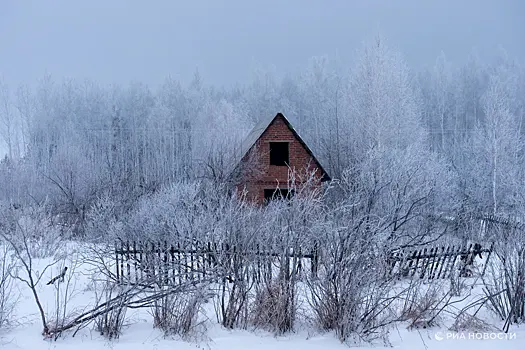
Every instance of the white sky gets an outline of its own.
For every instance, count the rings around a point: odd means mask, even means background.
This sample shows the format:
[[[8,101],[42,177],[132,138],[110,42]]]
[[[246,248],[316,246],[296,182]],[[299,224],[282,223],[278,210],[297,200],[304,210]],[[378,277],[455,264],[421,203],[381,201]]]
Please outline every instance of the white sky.
[[[9,84],[33,83],[47,72],[59,81],[62,77],[90,78],[103,83],[127,83],[132,80],[139,80],[154,86],[170,75],[188,82],[197,66],[205,82],[220,85],[248,81],[254,67],[274,65],[279,74],[297,71],[314,55],[338,55],[348,61],[362,41],[379,32],[401,50],[411,65],[432,64],[442,49],[451,61],[461,62],[475,46],[482,56],[495,50],[501,45],[512,55],[525,58],[525,1],[519,0],[224,0],[0,0],[0,73]]]

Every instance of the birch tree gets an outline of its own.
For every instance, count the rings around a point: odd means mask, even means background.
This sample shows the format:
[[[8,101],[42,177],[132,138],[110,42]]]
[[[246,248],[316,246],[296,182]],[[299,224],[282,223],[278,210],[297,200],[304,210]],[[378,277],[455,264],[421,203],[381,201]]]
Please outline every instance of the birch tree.
[[[453,93],[451,88],[452,74],[450,64],[447,60],[445,54],[441,53],[438,57],[432,71],[429,82],[430,86],[429,103],[430,107],[429,116],[435,122],[430,124],[431,128],[429,131],[432,139],[434,148],[443,153],[449,150],[449,145],[453,143],[454,130],[457,126],[452,122],[453,108]]]
[[[299,78],[300,96],[300,114],[298,118],[301,134],[304,134],[312,148],[325,161],[329,171],[336,178],[340,177],[343,170],[348,165],[348,161],[342,154],[347,153],[346,132],[351,126],[345,122],[345,114],[347,93],[347,77],[340,74],[336,71],[335,63],[326,56],[311,58],[307,69]]]
[[[486,118],[484,124],[479,123],[472,138],[472,162],[470,178],[471,182],[470,195],[474,202],[480,209],[493,214],[507,213],[517,214],[523,211],[522,181],[523,177],[523,141],[521,136],[517,119],[510,111],[510,103],[505,81],[503,76],[492,75],[490,80],[488,89],[482,99],[483,112]]]
[[[19,143],[17,137],[17,125],[15,115],[12,106],[10,91],[6,83],[4,83],[0,78],[0,133],[7,147],[7,154],[10,160],[19,157]]]
[[[351,119],[352,129],[349,136],[353,145],[351,152],[356,159],[362,159],[369,150],[405,149],[410,145],[418,144],[424,148],[425,141],[425,134],[421,122],[420,112],[416,103],[416,99],[409,80],[408,68],[398,53],[387,46],[382,38],[377,37],[374,41],[367,44],[361,50],[355,70],[352,77],[350,92],[351,96],[350,109],[347,116]]]

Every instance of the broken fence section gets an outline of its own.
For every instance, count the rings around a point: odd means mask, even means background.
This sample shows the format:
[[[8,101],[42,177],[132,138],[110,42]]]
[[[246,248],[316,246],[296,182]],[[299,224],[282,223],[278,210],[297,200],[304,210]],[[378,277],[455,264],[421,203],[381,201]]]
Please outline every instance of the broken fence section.
[[[397,275],[400,277],[413,277],[423,279],[444,279],[451,278],[457,270],[460,277],[472,277],[477,275],[482,276],[484,273],[493,249],[493,243],[488,247],[484,247],[477,243],[472,243],[467,245],[459,245],[424,247],[416,249],[407,249],[394,252],[389,258],[390,275]],[[483,266],[479,266],[481,261]]]

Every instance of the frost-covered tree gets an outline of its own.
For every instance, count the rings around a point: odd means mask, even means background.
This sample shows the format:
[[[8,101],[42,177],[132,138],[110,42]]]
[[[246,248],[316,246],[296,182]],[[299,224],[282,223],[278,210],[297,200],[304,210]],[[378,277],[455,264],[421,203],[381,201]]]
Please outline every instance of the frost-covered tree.
[[[347,134],[352,146],[350,153],[355,161],[360,161],[371,150],[383,150],[404,149],[412,145],[417,144],[424,148],[425,140],[425,133],[421,123],[421,117],[416,98],[411,86],[408,68],[399,53],[388,47],[383,38],[376,38],[375,40],[365,45],[360,52],[357,65],[352,76],[350,92],[350,108],[346,114],[350,121],[347,125],[351,125],[351,129]]]
[[[290,116],[295,127],[327,168],[334,179],[351,178],[356,189],[372,192],[374,214],[396,221],[409,211],[414,215],[460,210],[470,212],[482,211],[518,214],[523,211],[518,183],[521,179],[521,139],[525,129],[525,75],[520,65],[502,51],[493,62],[483,62],[474,55],[464,65],[456,66],[441,54],[430,69],[419,73],[410,71],[399,53],[387,45],[383,37],[364,43],[354,64],[325,56],[312,58],[301,72],[279,79],[274,70],[259,70],[251,81],[244,85],[220,89],[207,85],[197,71],[188,85],[169,77],[156,91],[138,82],[123,86],[102,87],[91,81],[55,81],[46,75],[34,88],[20,87],[0,104],[0,130],[3,142],[11,145],[8,159],[0,163],[0,180],[11,185],[0,189],[0,200],[21,205],[46,201],[54,214],[79,227],[79,232],[94,226],[87,222],[100,215],[100,203],[112,203],[112,217],[104,219],[113,222],[139,207],[142,199],[178,181],[213,180],[217,185],[226,182],[239,155],[241,143],[253,125],[262,118],[280,111]]]
[[[491,75],[488,89],[482,98],[483,112],[485,116],[485,123],[479,123],[474,130],[470,146],[467,151],[470,155],[467,165],[467,172],[462,174],[466,181],[467,196],[475,207],[487,213],[515,215],[523,214],[524,199],[522,194],[523,190],[523,140],[520,133],[518,120],[510,111],[511,102],[507,87],[508,83],[503,75]]]
[[[6,83],[4,83],[0,78],[0,136],[7,147],[7,154],[10,159],[18,159],[20,155],[19,142],[18,138],[19,132],[19,127],[12,103],[11,98],[11,93]]]
[[[423,118],[428,129],[430,145],[432,149],[442,153],[450,151],[455,141],[454,137],[457,126],[454,122],[454,111],[455,105],[454,92],[452,83],[453,79],[453,70],[444,53],[441,53],[438,57],[433,68],[424,72],[419,75],[418,85],[422,100],[421,101],[423,114]]]
[[[300,106],[299,113],[297,117],[300,129],[316,152],[324,159],[327,167],[334,177],[339,177],[345,167],[349,165],[347,158],[341,156],[348,151],[346,131],[351,128],[344,117],[347,109],[348,86],[347,82],[348,78],[337,71],[336,63],[325,56],[311,58],[308,67],[299,79]]]

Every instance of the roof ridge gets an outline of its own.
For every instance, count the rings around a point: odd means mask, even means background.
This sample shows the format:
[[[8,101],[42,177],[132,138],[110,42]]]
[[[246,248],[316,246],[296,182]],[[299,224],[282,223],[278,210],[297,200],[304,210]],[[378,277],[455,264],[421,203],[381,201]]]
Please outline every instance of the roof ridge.
[[[242,143],[239,156],[235,159],[235,163],[233,171],[237,168],[241,161],[246,156],[270,125],[279,117],[283,118],[287,126],[292,132],[296,138],[303,146],[320,168],[323,174],[323,179],[327,180],[331,179],[320,160],[316,157],[310,148],[292,125],[287,117],[281,112],[278,113],[270,118],[262,118],[252,129]]]

